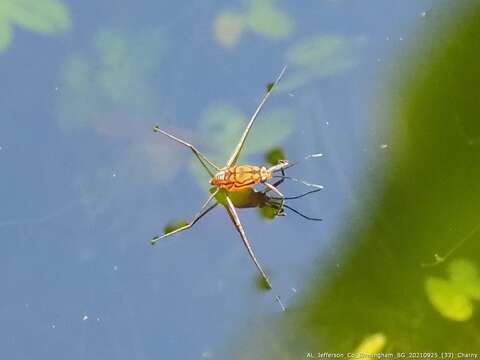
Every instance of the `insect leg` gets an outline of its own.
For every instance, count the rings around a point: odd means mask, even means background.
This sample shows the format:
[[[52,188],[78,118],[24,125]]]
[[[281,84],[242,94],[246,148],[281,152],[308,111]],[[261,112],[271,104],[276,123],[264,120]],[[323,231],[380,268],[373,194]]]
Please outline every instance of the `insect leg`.
[[[279,214],[283,213],[284,204],[285,200],[285,196],[273,185],[266,182],[265,181],[265,186],[270,190],[271,190],[277,194],[280,198],[280,203],[279,207],[277,211],[277,214]]]
[[[272,288],[271,282],[259,263],[255,255],[252,247],[246,235],[242,225],[236,211],[232,201],[227,194],[226,198],[227,204],[227,210],[229,215],[241,237],[248,252],[255,265],[259,271],[269,288]]]
[[[226,199],[227,204],[226,208],[229,215],[236,228],[239,233],[246,248],[250,256],[261,275],[268,287],[268,288],[272,289],[272,285],[267,275],[262,268],[255,255],[252,247],[246,235],[242,225],[236,211],[233,203],[227,194]],[[279,296],[275,296],[275,298],[279,303],[283,311],[286,310]]]
[[[240,155],[240,153],[244,145],[246,139],[249,133],[254,122],[261,110],[271,93],[275,86],[276,87],[286,70],[286,65],[280,73],[274,83],[268,86],[267,92],[262,99],[256,109],[249,121],[241,137],[239,142],[235,148],[225,167],[229,167],[235,165]]]
[[[191,144],[181,139],[180,139],[173,135],[166,132],[166,131],[162,130],[157,126],[153,128],[154,132],[159,132],[180,143],[190,148],[195,155],[199,160],[210,175],[212,178],[214,175],[210,169],[207,165],[207,163],[217,171],[221,170],[220,169],[219,167],[212,162],[194,146]]]
[[[283,177],[272,185],[275,187],[277,187],[282,183],[283,183],[285,179]],[[285,176],[285,173],[284,168],[282,168],[280,169],[282,176]],[[264,193],[266,193],[270,190],[268,189],[269,188],[265,189]]]
[[[201,218],[209,212],[219,204],[217,203],[216,203],[207,208],[208,205],[213,198],[218,193],[219,189],[218,189],[213,193],[211,194],[207,200],[202,206],[199,211],[195,214],[191,221],[186,225],[179,228],[171,232],[165,234],[161,236],[156,236],[151,239],[150,244],[155,245],[157,241],[158,241],[169,236],[182,231],[188,229],[194,225]]]

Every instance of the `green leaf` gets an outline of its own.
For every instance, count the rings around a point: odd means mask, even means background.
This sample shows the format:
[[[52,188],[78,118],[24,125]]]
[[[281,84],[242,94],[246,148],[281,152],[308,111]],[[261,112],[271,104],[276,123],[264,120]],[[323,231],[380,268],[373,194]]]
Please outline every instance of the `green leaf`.
[[[265,279],[259,274],[255,276],[255,282],[256,288],[262,291],[267,291],[271,290],[270,286],[269,285]]]
[[[214,30],[215,38],[222,46],[227,47],[233,47],[239,40],[245,28],[245,20],[243,15],[239,13],[226,11],[217,16],[215,20],[214,26]]]
[[[69,29],[70,25],[70,19],[68,11],[60,1],[56,0],[3,0],[2,9],[4,18],[8,19],[12,24],[16,24],[32,31],[47,34],[51,34],[63,32]]]
[[[480,300],[480,280],[477,269],[473,263],[465,259],[455,259],[449,266],[449,273],[453,284],[457,287],[459,291],[473,298],[473,299]]]
[[[471,318],[473,311],[473,306],[470,300],[463,294],[458,292],[456,288],[448,281],[430,276],[426,281],[425,287],[428,298],[432,304],[442,315],[448,319],[456,321],[465,321]]]
[[[189,222],[185,220],[176,220],[170,222],[165,225],[164,230],[164,234],[170,233],[184,226],[189,224]]]
[[[265,154],[265,158],[268,164],[273,165],[277,165],[280,160],[284,160],[287,159],[285,154],[282,148],[280,147],[275,147],[270,150]]]
[[[241,135],[249,119],[244,115],[235,107],[223,104],[218,104],[209,107],[202,117],[201,130],[205,138],[211,139],[210,141],[214,162],[221,163],[227,159]],[[286,108],[279,108],[263,113],[256,122],[246,141],[240,157],[258,153],[265,152],[269,149],[282,143],[293,129],[293,123],[294,115],[292,111]]]
[[[5,49],[9,46],[12,40],[13,34],[11,27],[11,26],[0,17],[0,52]]]
[[[155,30],[139,31],[133,34],[127,34],[115,31],[102,30],[95,37],[93,49],[85,54],[74,54],[69,57],[63,70],[62,77],[63,88],[58,99],[59,116],[62,123],[76,126],[93,125],[98,127],[105,126],[105,118],[109,117],[109,113],[123,112],[125,118],[134,113],[136,119],[146,119],[148,115],[154,112],[156,107],[156,96],[150,83],[153,73],[157,68],[162,50],[159,32]],[[98,120],[99,114],[104,114],[103,126]],[[112,116],[109,121],[113,121],[119,116]]]
[[[345,72],[355,67],[359,62],[359,54],[358,50],[364,45],[365,41],[362,37],[351,38],[338,35],[316,35],[304,39],[290,47],[287,51],[287,62],[292,65],[293,70],[282,84],[281,90],[285,91],[289,91],[302,86],[321,77],[331,76]]]
[[[218,163],[224,163],[230,154],[239,138],[242,131],[248,120],[237,108],[229,105],[220,103],[209,106],[202,116],[202,120],[200,126],[200,130],[205,138],[208,139],[211,146],[211,151],[214,152],[213,161],[218,160]]]
[[[245,146],[244,153],[246,155],[257,153],[262,153],[267,151],[273,147],[278,146],[290,135],[293,130],[295,116],[292,110],[287,108],[279,107],[263,113],[255,124],[253,129],[248,138]]]
[[[259,207],[259,212],[261,217],[267,220],[272,220],[276,218],[277,214],[277,210],[270,206]]]
[[[275,1],[271,0],[265,0],[261,1],[255,0],[251,0],[249,8],[247,12],[247,24],[251,30],[269,38],[276,39],[284,38],[291,34],[293,27],[292,19],[286,14],[277,8],[275,6]]]

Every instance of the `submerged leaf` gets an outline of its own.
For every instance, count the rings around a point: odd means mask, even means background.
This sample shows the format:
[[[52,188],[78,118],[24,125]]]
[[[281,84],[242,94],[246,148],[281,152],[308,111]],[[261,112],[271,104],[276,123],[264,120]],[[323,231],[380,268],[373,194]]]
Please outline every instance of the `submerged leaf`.
[[[268,164],[272,165],[276,165],[278,164],[280,160],[285,160],[286,156],[282,148],[280,147],[275,147],[270,150],[265,154],[265,158]]]
[[[465,259],[456,259],[450,263],[448,267],[449,279],[442,279],[434,277],[427,278],[425,286],[429,298],[433,306],[444,316],[452,320],[459,321],[464,321],[469,319],[473,312],[473,307],[472,300],[480,300],[480,280],[477,269],[473,263]]]
[[[480,300],[480,279],[478,275],[478,271],[473,263],[465,259],[456,259],[450,264],[449,268],[449,272],[452,282],[460,291],[476,300]]]
[[[3,0],[2,9],[2,17],[6,19],[10,22],[24,27],[33,31],[48,34],[58,33],[68,30],[70,26],[70,19],[68,11],[60,1],[56,0]]]
[[[185,220],[176,220],[168,223],[164,228],[164,234],[167,234],[172,232],[184,226],[189,224],[189,222]]]
[[[445,317],[451,320],[458,321],[465,321],[471,318],[473,311],[473,306],[470,300],[463,294],[458,292],[457,290],[449,281],[433,277],[431,277],[426,280],[425,287],[428,297],[433,306]]]
[[[353,353],[358,354],[364,354],[362,353],[371,354],[377,354],[381,352],[385,346],[386,342],[386,336],[382,333],[376,333],[365,338],[361,343],[355,350]]]
[[[105,132],[101,127],[111,119],[118,119],[118,115],[112,116],[110,114],[121,111],[123,113],[135,113],[137,118],[146,118],[145,113],[152,113],[155,107],[154,92],[150,84],[151,75],[158,64],[160,50],[158,31],[139,32],[132,34],[104,30],[99,32],[96,36],[93,50],[86,54],[75,54],[69,57],[64,68],[62,76],[64,85],[58,101],[60,112],[59,117],[61,122],[73,126],[92,124],[100,131]]]
[[[10,44],[12,40],[13,33],[10,25],[6,22],[2,20],[1,15],[0,16],[0,51],[7,48]]]
[[[268,220],[272,220],[276,218],[277,214],[277,210],[274,208],[270,206],[267,206],[259,208],[259,212],[261,217]]]
[[[260,1],[254,0],[250,0],[248,8],[242,11],[226,11],[217,16],[214,23],[214,34],[217,41],[224,47],[232,47],[237,43],[244,31],[248,30],[267,38],[274,39],[279,39],[284,38],[290,35],[293,29],[293,22],[289,16],[275,6],[276,1],[272,0],[264,0]]]
[[[241,14],[227,11],[217,16],[215,20],[214,27],[214,32],[216,40],[222,45],[226,47],[232,47],[237,43],[241,36],[245,28],[245,23],[244,16]]]
[[[256,286],[259,290],[266,291],[271,290],[271,288],[266,280],[259,274],[257,276],[256,274],[255,281]]]
[[[12,27],[16,25],[21,26],[32,31],[45,34],[52,34],[64,32],[70,28],[70,17],[67,9],[59,0],[1,0],[0,5],[0,51],[6,49],[11,42],[13,35]]]
[[[261,117],[261,121],[255,124],[255,131],[251,132],[244,151],[245,155],[256,153],[266,152],[274,146],[277,146],[283,142],[293,130],[295,116],[292,110],[285,108],[277,108],[266,112]]]
[[[277,39],[286,37],[293,31],[293,23],[289,16],[274,6],[276,1],[270,0],[262,0],[264,1],[251,0],[249,9],[247,13],[247,22],[251,30],[269,38]]]
[[[360,37],[353,38],[337,35],[317,35],[312,37],[307,38],[292,46],[287,51],[287,61],[295,69],[286,80],[282,83],[282,90],[289,91],[304,85],[307,83],[322,77],[335,75],[349,70],[356,66],[359,62],[359,57],[358,50],[366,41]]]
[[[227,159],[241,135],[248,121],[247,117],[242,114],[239,110],[232,106],[221,104],[209,107],[202,117],[201,130],[210,141],[211,147],[217,153],[213,156],[213,160],[222,163]],[[255,130],[250,133],[240,157],[247,155],[266,151],[272,147],[283,142],[293,129],[293,121],[294,115],[291,110],[284,108],[278,108],[274,110],[266,112],[261,116],[261,121],[256,122],[254,128]]]
[[[219,160],[218,163],[224,163],[230,154],[242,131],[247,121],[246,117],[236,108],[232,106],[224,104],[214,104],[216,105],[209,106],[202,116],[201,127],[201,131],[206,138],[210,139],[211,148],[217,153],[213,156],[213,160]]]

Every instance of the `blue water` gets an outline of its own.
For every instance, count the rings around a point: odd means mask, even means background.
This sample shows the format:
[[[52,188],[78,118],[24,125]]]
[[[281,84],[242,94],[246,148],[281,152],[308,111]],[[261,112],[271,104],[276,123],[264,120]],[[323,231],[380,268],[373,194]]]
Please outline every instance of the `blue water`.
[[[338,234],[351,223],[346,214],[362,200],[363,173],[389,157],[388,123],[379,123],[380,105],[390,75],[416,36],[430,20],[429,13],[443,8],[447,3],[429,1],[271,2],[290,22],[290,30],[281,27],[275,35],[246,26],[233,45],[222,44],[215,35],[215,23],[226,10],[245,17],[251,4],[246,1],[176,3],[169,1],[120,2],[64,1],[70,24],[67,29],[48,35],[12,22],[13,35],[10,45],[0,53],[0,235],[0,284],[0,358],[5,359],[183,359],[219,358],[241,329],[246,331],[282,314],[271,293],[256,288],[257,273],[224,209],[218,207],[190,230],[151,247],[148,240],[173,219],[189,219],[209,195],[189,150],[151,131],[156,124],[198,145],[221,163],[236,143],[228,137],[228,125],[207,126],[207,113],[227,105],[247,118],[254,111],[267,83],[274,79],[284,64],[289,66],[284,78],[284,84],[303,74],[305,83],[273,93],[263,113],[279,109],[290,114],[282,125],[261,128],[262,116],[258,117],[262,145],[241,160],[248,163],[263,163],[263,152],[280,145],[290,159],[300,159],[311,153],[323,153],[324,157],[311,159],[293,168],[289,174],[326,186],[322,192],[291,204],[309,215],[323,218],[323,223],[309,222],[291,213],[270,223],[260,218],[255,209],[239,210],[239,215],[258,256],[288,308],[294,305],[308,287],[305,278],[335,251]],[[307,59],[308,66],[289,63],[291,50],[311,38],[324,39],[325,55]],[[306,191],[301,184],[287,183],[280,189],[290,196]],[[238,123],[231,134],[232,139],[238,138]],[[39,12],[34,5],[33,1],[27,13]]]

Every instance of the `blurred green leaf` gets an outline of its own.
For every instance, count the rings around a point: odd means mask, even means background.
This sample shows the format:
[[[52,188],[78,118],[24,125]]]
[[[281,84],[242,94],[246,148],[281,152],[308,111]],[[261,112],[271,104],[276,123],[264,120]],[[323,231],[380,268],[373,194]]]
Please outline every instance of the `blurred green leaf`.
[[[69,29],[70,25],[70,17],[67,9],[60,1],[56,0],[2,0],[0,3],[0,51],[6,49],[10,42],[13,34],[11,27],[17,25],[38,33],[47,34],[54,34],[63,32]]]
[[[461,291],[466,295],[476,300],[480,300],[480,278],[476,267],[474,263],[465,259],[454,259],[449,266],[449,273],[452,283]]]
[[[267,291],[271,290],[270,286],[269,285],[265,279],[259,274],[258,273],[255,277],[255,282],[256,288],[262,291]]]
[[[237,43],[241,36],[241,35],[245,28],[245,20],[243,15],[241,14],[229,11],[227,11],[217,16],[215,20],[214,27],[214,32],[216,40],[224,47],[233,47]]]
[[[1,13],[0,14],[0,52],[4,49],[6,49],[10,44],[12,40],[13,34],[11,26],[3,19]]]
[[[221,13],[214,19],[214,34],[216,41],[225,47],[232,47],[237,44],[242,34],[248,30],[267,38],[272,39],[282,39],[287,37],[293,32],[293,23],[289,15],[279,9],[275,0],[250,0],[246,9],[239,11],[234,11],[228,10]]]
[[[150,83],[152,76],[158,65],[162,49],[159,32],[155,30],[139,31],[134,34],[126,34],[114,31],[104,30],[98,33],[94,40],[94,47],[90,53],[71,55],[67,60],[63,70],[62,77],[63,87],[58,100],[59,119],[62,124],[71,127],[90,125],[96,126],[100,131],[105,132],[101,123],[97,123],[99,116],[105,117],[120,111],[134,113],[139,119],[153,112],[156,107],[155,93]]]
[[[473,310],[472,299],[480,300],[480,279],[474,264],[468,260],[462,259],[455,259],[448,267],[450,279],[443,279],[435,277],[427,277],[425,285],[427,295],[434,307],[445,317],[451,320],[458,321],[466,321],[472,316]]]
[[[224,104],[217,104],[209,106],[205,111],[201,119],[200,130],[204,137],[209,140],[212,155],[214,160],[221,164],[225,163],[230,154],[233,150],[248,120],[238,109],[232,106]]]
[[[226,207],[227,205],[226,197],[226,193],[222,188],[215,196],[215,200],[223,206]],[[209,189],[209,191],[212,195],[217,189],[216,187],[213,187]]]
[[[174,231],[184,226],[189,224],[189,221],[183,220],[176,220],[168,223],[164,228],[164,234],[166,234]]]
[[[276,218],[277,214],[277,210],[270,206],[263,206],[265,207],[260,207],[259,210],[260,215],[263,219],[272,220]]]
[[[473,311],[473,306],[470,300],[463,294],[458,292],[455,286],[454,286],[449,282],[445,280],[431,277],[426,280],[426,292],[432,304],[442,315],[448,319],[456,321],[465,321],[471,318]]]
[[[322,77],[331,76],[345,72],[357,66],[359,62],[359,50],[366,42],[364,38],[360,37],[351,38],[339,35],[315,35],[315,36],[303,39],[290,47],[287,51],[287,63],[292,64],[289,76],[282,82],[281,89],[284,91],[289,91],[305,85]]]
[[[275,147],[270,150],[265,154],[265,158],[268,164],[272,165],[276,165],[278,164],[280,160],[285,160],[287,159],[282,147]]]
[[[353,352],[355,354],[377,354],[381,353],[386,344],[386,336],[382,333],[377,333],[366,337],[361,343]]]
[[[283,107],[278,107],[264,112],[259,121],[255,123],[254,128],[250,134],[250,136],[246,143],[244,154],[247,155],[254,153],[264,153],[273,147],[281,144],[292,132],[294,128],[295,114],[291,109]]]
[[[219,104],[209,107],[202,117],[201,128],[201,132],[206,139],[210,139],[212,158],[222,165],[230,155],[239,139],[248,121],[247,117],[234,107],[222,104]],[[283,142],[293,129],[294,114],[291,110],[284,108],[279,108],[262,113],[257,121],[247,139],[246,144],[242,151],[241,156],[246,156],[257,153],[265,152],[273,146],[277,145]]]
[[[278,39],[287,37],[293,30],[293,23],[289,16],[275,6],[278,1],[272,0],[250,0],[250,4],[246,16],[246,20],[251,30],[260,34],[268,38]]]

